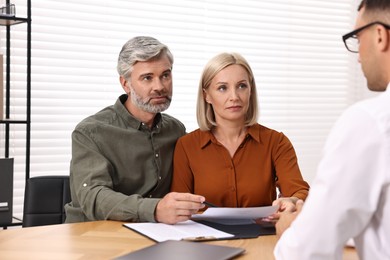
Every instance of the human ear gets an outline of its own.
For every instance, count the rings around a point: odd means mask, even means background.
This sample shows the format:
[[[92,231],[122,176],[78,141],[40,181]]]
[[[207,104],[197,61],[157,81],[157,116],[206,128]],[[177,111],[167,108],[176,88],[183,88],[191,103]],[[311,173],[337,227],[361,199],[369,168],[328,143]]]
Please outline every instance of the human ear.
[[[380,51],[388,51],[390,48],[390,43],[389,30],[388,30],[384,27],[380,25],[379,25],[376,30],[377,36],[377,42]]]
[[[120,76],[119,80],[120,80],[121,85],[124,91],[128,94],[130,91],[128,84],[127,78],[126,80],[123,76]]]
[[[205,89],[203,89],[203,97],[206,102],[210,104],[210,102],[208,98],[208,95]]]

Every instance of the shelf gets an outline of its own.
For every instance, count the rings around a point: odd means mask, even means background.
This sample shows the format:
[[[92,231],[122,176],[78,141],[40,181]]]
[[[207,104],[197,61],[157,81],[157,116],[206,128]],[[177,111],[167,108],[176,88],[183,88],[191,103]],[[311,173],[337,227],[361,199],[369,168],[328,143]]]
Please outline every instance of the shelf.
[[[0,124],[27,124],[27,120],[13,120],[8,119],[4,120],[0,120]]]
[[[0,15],[0,24],[1,26],[14,25],[22,23],[26,23],[28,22],[28,18],[23,18],[12,16],[10,16]]]
[[[6,57],[4,65],[5,65],[4,90],[6,94],[4,97],[4,117],[1,117],[0,126],[5,125],[0,128],[0,134],[4,136],[4,141],[0,145],[2,149],[4,145],[4,158],[10,158],[10,150],[11,140],[14,140],[19,137],[14,137],[11,133],[14,124],[26,125],[25,134],[26,132],[25,144],[25,180],[29,179],[30,175],[30,149],[31,127],[31,0],[26,0],[27,3],[26,8],[26,17],[18,17],[14,15],[9,15],[5,13],[0,13],[0,28],[5,28],[5,47],[4,57]],[[13,64],[12,65],[11,52],[11,30],[13,25],[22,24],[27,24],[26,29],[26,75],[26,108],[25,117],[21,115],[21,119],[13,119],[16,117],[12,113],[11,105],[14,105],[10,97],[10,93],[12,89],[11,79]],[[22,224],[21,220],[14,217],[11,223],[5,224],[1,224],[5,229],[9,226],[17,226]],[[6,6],[10,6],[10,0],[5,1]],[[13,208],[14,204],[9,203]]]

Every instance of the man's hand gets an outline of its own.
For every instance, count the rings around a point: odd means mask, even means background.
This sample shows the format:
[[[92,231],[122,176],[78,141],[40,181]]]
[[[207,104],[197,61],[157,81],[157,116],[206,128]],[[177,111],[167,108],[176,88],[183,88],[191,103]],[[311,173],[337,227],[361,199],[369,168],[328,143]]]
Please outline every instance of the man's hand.
[[[272,205],[275,206],[279,206],[278,212],[294,212],[296,209],[296,203],[299,199],[296,197],[282,197],[273,201]]]
[[[186,193],[182,193],[172,192],[163,197],[157,205],[155,213],[155,218],[157,222],[169,224],[175,224],[179,222],[185,221],[190,219],[193,214],[197,213],[199,209],[200,209],[206,206],[202,203],[206,200],[203,196]]]
[[[291,224],[295,219],[300,212],[301,212],[303,205],[304,202],[302,200],[298,200],[296,203],[296,211],[292,212],[286,211],[280,213],[279,215],[279,219],[276,223],[275,228],[276,226],[276,235],[277,235],[279,239],[280,237],[286,229],[290,227]]]
[[[299,199],[296,197],[282,197],[273,201],[272,206],[278,206],[278,211],[275,213],[263,219],[263,221],[274,222],[278,220],[281,212],[294,212],[296,209],[296,203]]]

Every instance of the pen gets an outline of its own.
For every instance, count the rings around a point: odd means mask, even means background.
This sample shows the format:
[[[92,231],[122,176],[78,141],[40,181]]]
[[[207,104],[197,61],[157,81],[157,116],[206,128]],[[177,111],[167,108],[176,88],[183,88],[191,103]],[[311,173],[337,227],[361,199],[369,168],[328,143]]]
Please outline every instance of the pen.
[[[209,207],[218,207],[218,206],[209,202],[205,201],[202,203]]]
[[[187,237],[180,240],[188,241],[192,241],[194,242],[201,241],[206,241],[217,240],[217,238],[213,236],[200,236],[196,237]]]

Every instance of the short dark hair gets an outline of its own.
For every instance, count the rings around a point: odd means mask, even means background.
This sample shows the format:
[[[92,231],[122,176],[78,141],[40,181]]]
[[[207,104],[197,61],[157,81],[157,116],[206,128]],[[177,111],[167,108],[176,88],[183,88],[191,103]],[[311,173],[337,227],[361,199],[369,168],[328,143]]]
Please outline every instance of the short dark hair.
[[[358,11],[360,11],[364,6],[365,10],[372,11],[386,10],[390,10],[390,1],[388,0],[362,0],[358,8]]]
[[[364,13],[365,21],[368,22],[382,22],[388,24],[390,23],[390,0],[362,0],[358,8],[359,13],[364,7]]]

